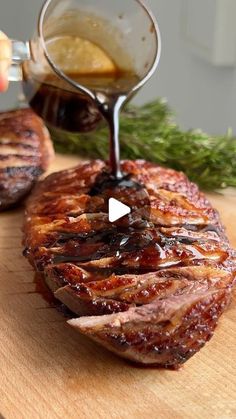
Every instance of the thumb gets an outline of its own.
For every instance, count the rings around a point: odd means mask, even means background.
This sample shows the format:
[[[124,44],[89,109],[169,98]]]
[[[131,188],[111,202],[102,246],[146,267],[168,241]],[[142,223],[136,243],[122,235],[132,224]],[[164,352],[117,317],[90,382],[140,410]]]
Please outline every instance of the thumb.
[[[0,92],[7,90],[8,86],[8,71],[11,61],[11,43],[10,41],[4,33],[0,31]]]

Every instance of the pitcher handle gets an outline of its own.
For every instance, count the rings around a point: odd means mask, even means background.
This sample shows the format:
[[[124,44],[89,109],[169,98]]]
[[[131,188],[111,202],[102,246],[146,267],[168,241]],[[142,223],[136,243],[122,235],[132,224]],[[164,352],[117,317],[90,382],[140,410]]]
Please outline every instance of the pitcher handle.
[[[9,69],[8,80],[11,81],[21,81],[22,79],[22,63],[28,60],[30,60],[31,57],[30,44],[28,41],[26,42],[15,40],[11,40],[12,48],[12,63]]]

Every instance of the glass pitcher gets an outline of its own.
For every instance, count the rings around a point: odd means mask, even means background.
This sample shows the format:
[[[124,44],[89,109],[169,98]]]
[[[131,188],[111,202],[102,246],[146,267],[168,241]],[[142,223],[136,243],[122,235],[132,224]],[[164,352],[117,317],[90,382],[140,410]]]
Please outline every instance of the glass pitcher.
[[[161,50],[160,32],[156,20],[148,8],[139,0],[47,0],[43,6],[39,17],[37,29],[32,39],[28,42],[12,41],[13,57],[13,64],[10,70],[10,81],[17,81],[22,80],[23,91],[29,104],[45,121],[50,126],[73,132],[87,132],[95,129],[102,120],[102,116],[94,100],[97,81],[106,79],[106,83],[113,83],[118,76],[119,71],[132,71],[137,76],[130,90],[127,102],[139,88],[144,85],[154,72],[158,64]]]

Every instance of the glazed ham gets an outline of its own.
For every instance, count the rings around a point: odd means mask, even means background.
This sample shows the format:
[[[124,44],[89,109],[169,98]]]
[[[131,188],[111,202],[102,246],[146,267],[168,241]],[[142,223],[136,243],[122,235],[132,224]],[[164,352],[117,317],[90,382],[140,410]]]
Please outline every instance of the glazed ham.
[[[70,325],[113,352],[132,361],[148,365],[177,368],[198,351],[211,338],[219,318],[230,302],[236,274],[236,255],[230,247],[218,215],[202,193],[181,173],[142,161],[126,161],[121,164],[126,177],[120,182],[109,181],[108,166],[102,161],[85,162],[73,169],[53,174],[39,184],[28,202],[24,231],[25,254],[36,270],[42,273],[47,284],[56,298],[64,304],[77,316],[68,321]],[[132,207],[132,213],[111,224],[108,219],[108,201],[111,196]]]
[[[47,168],[54,154],[52,144],[47,130],[40,118],[35,115],[31,110],[27,109],[18,110],[0,113],[0,211],[8,208],[16,204],[26,196],[32,188],[35,182],[39,177]]]

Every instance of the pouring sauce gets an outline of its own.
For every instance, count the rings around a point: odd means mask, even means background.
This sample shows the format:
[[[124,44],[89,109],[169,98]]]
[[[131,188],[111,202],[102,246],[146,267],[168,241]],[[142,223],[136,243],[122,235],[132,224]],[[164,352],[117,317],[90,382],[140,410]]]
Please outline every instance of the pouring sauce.
[[[57,66],[74,82],[90,90],[93,94],[93,99],[60,77],[50,69],[48,64],[44,64],[44,70],[40,73],[32,68],[32,62],[25,63],[23,67],[23,87],[24,93],[30,105],[44,120],[48,125],[72,132],[86,132],[94,130],[104,119],[109,126],[110,136],[110,170],[112,175],[118,179],[122,178],[120,167],[119,124],[119,113],[133,88],[139,83],[140,79],[132,68],[128,56],[126,62],[122,59],[122,66],[118,65],[115,60],[98,46],[86,40],[70,36],[53,38],[47,43],[48,52]]]

